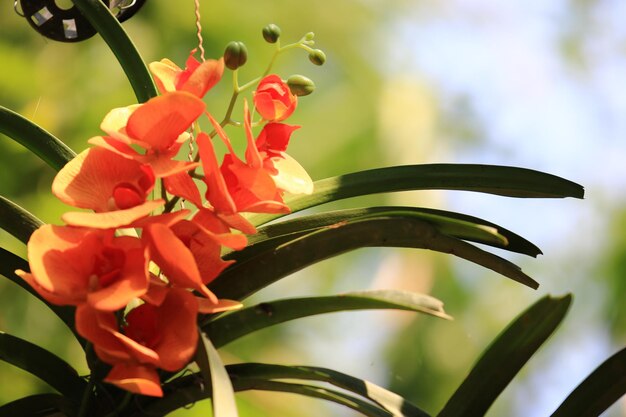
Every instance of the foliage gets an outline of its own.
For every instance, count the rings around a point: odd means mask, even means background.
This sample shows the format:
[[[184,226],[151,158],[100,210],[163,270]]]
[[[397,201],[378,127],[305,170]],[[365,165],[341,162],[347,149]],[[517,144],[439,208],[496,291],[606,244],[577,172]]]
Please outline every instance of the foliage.
[[[282,199],[282,187],[268,199],[254,202],[266,208],[261,213],[235,219],[231,215],[252,211],[249,200],[240,195],[211,167],[210,137],[219,136],[229,145],[222,127],[230,122],[234,103],[245,88],[256,86],[256,98],[270,90],[268,99],[255,101],[257,112],[275,124],[292,115],[296,100],[286,91],[271,90],[282,81],[260,77],[240,87],[236,70],[247,61],[241,56],[243,43],[228,52],[234,83],[232,99],[222,124],[211,118],[212,134],[195,131],[202,161],[209,205],[199,201],[183,182],[166,183],[170,173],[158,168],[164,153],[173,158],[179,149],[159,148],[158,157],[149,161],[142,155],[129,158],[154,165],[154,175],[163,179],[162,204],[148,205],[144,215],[163,204],[163,223],[141,223],[143,216],[129,218],[73,212],[64,216],[69,231],[57,226],[39,226],[43,223],[19,205],[3,197],[0,201],[1,227],[25,244],[32,235],[60,243],[65,235],[75,240],[75,227],[90,227],[106,231],[80,234],[85,241],[102,232],[110,240],[116,227],[144,229],[140,237],[148,242],[146,247],[174,286],[195,290],[211,300],[211,306],[200,313],[197,338],[192,338],[195,355],[184,362],[195,362],[199,371],[178,373],[180,366],[159,366],[158,391],[110,375],[118,362],[110,357],[123,354],[109,346],[105,336],[93,335],[84,323],[96,323],[105,330],[105,320],[83,321],[102,313],[99,304],[69,301],[70,295],[45,289],[25,260],[2,247],[2,274],[42,300],[67,325],[83,346],[91,374],[84,378],[66,362],[41,347],[5,333],[0,334],[0,359],[39,377],[60,394],[37,394],[0,406],[0,416],[52,415],[59,412],[69,416],[102,415],[161,415],[211,397],[215,416],[237,416],[234,392],[250,390],[289,392],[343,404],[367,416],[427,416],[425,411],[401,397],[370,382],[325,368],[249,363],[224,366],[216,349],[255,331],[284,322],[323,313],[364,309],[402,309],[449,320],[441,302],[429,296],[395,290],[354,292],[329,296],[272,300],[223,314],[266,286],[312,264],[358,248],[372,246],[428,249],[460,257],[535,289],[539,284],[510,262],[473,244],[477,243],[535,257],[541,251],[526,239],[493,223],[465,214],[415,207],[367,207],[281,219],[285,214],[352,197],[408,190],[441,189],[473,191],[520,198],[583,198],[583,187],[560,177],[522,168],[483,165],[443,164],[398,166],[358,172],[316,181],[312,190]],[[440,412],[440,416],[482,416],[515,375],[562,322],[573,297],[543,297],[521,315],[496,338]],[[187,210],[172,211],[181,197],[225,222],[227,227],[217,239],[232,249],[222,259],[231,263],[206,281],[198,282],[186,276],[166,252],[175,247],[173,239],[158,247],[171,236],[169,214],[189,215]],[[167,82],[156,76],[162,95],[154,99],[158,92],[145,64],[127,34],[105,5],[97,1],[75,0],[75,4],[108,43],[127,75],[139,103],[147,102],[141,115],[149,122],[161,110],[155,103],[167,102],[167,112],[180,114],[200,102],[181,93],[165,92]],[[69,169],[99,151],[76,154],[58,139],[14,111],[1,108],[0,131],[22,145],[60,172],[53,187],[71,203],[78,200],[67,191],[75,177],[63,180]],[[622,370],[626,359],[623,351],[608,359],[565,400],[554,416],[572,415],[572,409],[597,416],[626,391]],[[124,119],[125,133],[141,146],[172,126],[155,124],[143,132],[141,120],[131,129],[131,118]],[[323,52],[311,48],[313,36],[308,34],[294,45],[308,51],[313,63],[324,64]],[[253,142],[249,134],[245,168],[233,162],[233,176],[255,165],[248,158]],[[123,299],[104,312],[116,312],[116,327],[129,300]],[[170,290],[171,297],[187,302],[190,292]],[[247,245],[240,245],[239,234],[231,234],[231,227],[248,233]],[[277,42],[275,26],[263,31],[266,40]],[[28,244],[31,267],[37,250],[33,242]],[[170,317],[180,310],[161,300]],[[229,197],[238,210],[221,210]],[[124,326],[129,335],[134,317],[128,314]],[[243,125],[251,131],[251,118],[246,114]],[[119,339],[124,336],[117,327],[110,333]],[[137,237],[125,236],[113,238],[129,242]],[[119,245],[130,252],[136,243]],[[78,265],[80,256],[66,258]],[[195,89],[177,84],[175,90]],[[175,132],[176,138],[190,126]],[[133,381],[143,378],[131,372]],[[199,104],[198,116],[205,109]],[[172,352],[158,351],[165,357]]]

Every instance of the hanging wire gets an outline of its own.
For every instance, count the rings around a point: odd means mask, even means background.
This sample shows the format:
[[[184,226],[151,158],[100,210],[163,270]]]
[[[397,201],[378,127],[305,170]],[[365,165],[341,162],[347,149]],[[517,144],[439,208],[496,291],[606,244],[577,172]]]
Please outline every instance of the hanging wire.
[[[200,0],[194,0],[195,8],[196,26],[197,30],[198,46],[199,51],[200,49],[201,59],[203,63],[205,60],[205,51],[203,47],[202,27],[200,20],[201,17],[200,12]]]

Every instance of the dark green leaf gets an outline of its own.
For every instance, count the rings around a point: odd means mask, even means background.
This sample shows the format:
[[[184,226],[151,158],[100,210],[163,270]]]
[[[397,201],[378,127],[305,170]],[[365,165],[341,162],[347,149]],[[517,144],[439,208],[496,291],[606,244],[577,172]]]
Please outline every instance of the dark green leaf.
[[[461,239],[485,244],[534,257],[542,253],[538,247],[520,236],[500,226],[476,217],[448,211],[416,207],[369,207],[363,208],[334,211],[310,215],[275,223],[259,228],[258,233],[249,237],[249,248],[269,239],[281,238],[286,241],[317,229],[348,221],[352,221],[372,217],[400,217],[404,216],[418,218],[435,225],[441,233]]]
[[[240,378],[265,379],[288,379],[311,380],[325,382],[359,395],[379,405],[394,416],[403,417],[427,417],[427,413],[421,410],[400,396],[368,381],[357,378],[326,368],[302,366],[290,366],[254,363],[228,365],[227,369],[234,381]]]
[[[561,405],[552,415],[552,417],[567,417],[571,416],[584,417],[595,417],[600,415],[608,408],[626,394],[626,347],[612,356],[604,362],[593,372],[571,393]]]
[[[0,132],[16,141],[28,149],[39,157],[54,169],[58,171],[69,161],[75,157],[76,153],[47,131],[20,115],[4,107],[0,106]]]
[[[255,331],[284,322],[314,315],[340,311],[372,309],[397,309],[424,313],[443,318],[450,318],[444,311],[442,302],[430,296],[403,291],[393,290],[379,290],[348,293],[334,296],[298,298],[279,300],[263,303],[227,314],[216,319],[203,327],[216,348],[221,347],[230,342]]]
[[[214,417],[234,417],[238,416],[233,387],[229,376],[225,368],[217,351],[210,340],[200,331],[200,338],[197,352],[196,353],[196,361],[201,371],[205,384],[211,387],[212,394],[212,408]]]
[[[69,364],[48,351],[36,345],[29,342],[0,331],[0,359],[32,374],[38,377],[65,396],[71,399],[75,402],[79,401],[86,386],[85,382]]]
[[[0,275],[4,276],[29,292],[40,300],[58,316],[74,333],[81,345],[84,345],[83,340],[76,332],[74,326],[74,308],[69,306],[61,306],[53,305],[43,298],[27,283],[21,278],[15,274],[15,270],[20,269],[29,273],[30,269],[27,261],[3,248],[0,248]]]
[[[558,198],[571,197],[582,198],[584,194],[584,187],[563,178],[533,170],[515,167],[468,164],[426,164],[389,167],[363,171],[316,181],[312,195],[300,195],[287,198],[286,202],[293,212],[329,202],[352,197],[379,193],[414,190],[437,189],[474,191],[512,197],[537,198]],[[263,224],[282,215],[251,215],[250,220],[256,224]]]
[[[76,406],[65,397],[57,394],[39,394],[28,396],[0,406],[0,417],[46,417],[58,415],[57,412],[61,412],[68,416],[73,416],[77,415]]]
[[[24,243],[27,243],[31,234],[43,224],[43,222],[27,211],[20,206],[5,198],[0,195],[0,228],[6,231]]]
[[[461,240],[441,234],[429,223],[414,218],[372,218],[335,226],[316,231],[286,243],[275,248],[271,248],[255,256],[234,264],[217,277],[208,287],[222,298],[240,300],[286,276],[309,265],[354,249],[365,247],[400,247],[428,249],[455,255],[490,269],[532,288],[536,288],[538,284],[510,262]]]
[[[137,49],[119,22],[113,15],[107,6],[101,0],[72,0],[81,13],[85,16],[103,38],[119,61],[130,83],[139,102],[144,102],[157,95],[157,91],[151,76]]]
[[[477,362],[468,375],[438,415],[438,417],[468,417],[483,416],[503,390],[523,366],[556,329],[563,319],[571,303],[571,295],[560,297],[545,296],[515,319],[492,343]]]
[[[383,409],[353,396],[338,391],[316,386],[297,383],[289,383],[264,380],[245,379],[237,381],[237,391],[254,390],[285,392],[321,399],[343,405],[363,415],[370,417],[394,417],[394,415]]]

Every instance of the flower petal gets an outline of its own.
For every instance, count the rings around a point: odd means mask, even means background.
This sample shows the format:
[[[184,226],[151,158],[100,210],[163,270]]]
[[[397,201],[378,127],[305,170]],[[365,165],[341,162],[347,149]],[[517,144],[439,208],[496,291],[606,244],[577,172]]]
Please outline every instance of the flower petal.
[[[133,207],[129,209],[99,213],[79,212],[67,212],[62,215],[62,220],[69,225],[74,226],[79,226],[90,227],[100,229],[105,229],[126,227],[135,221],[148,215],[157,208],[165,204],[165,200],[160,200],[148,201],[138,206]]]
[[[271,161],[274,167],[277,171],[277,175],[271,175],[277,187],[282,190],[294,194],[312,194],[314,186],[312,180],[306,171],[294,158],[283,152],[281,156],[271,158]]]
[[[151,366],[146,366],[133,363],[116,363],[103,381],[114,385],[124,390],[137,394],[156,397],[162,397],[163,395],[159,377],[155,368]]]

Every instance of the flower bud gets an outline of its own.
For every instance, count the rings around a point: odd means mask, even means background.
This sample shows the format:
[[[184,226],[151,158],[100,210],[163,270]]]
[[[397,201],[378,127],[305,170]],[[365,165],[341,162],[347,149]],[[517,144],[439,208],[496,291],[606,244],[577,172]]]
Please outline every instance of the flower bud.
[[[311,94],[315,90],[315,86],[314,82],[310,79],[304,76],[300,75],[293,75],[288,78],[287,83],[288,87],[293,94],[297,96],[305,96]]]
[[[308,32],[304,37],[305,41],[311,41],[313,40],[315,36],[314,32]]]
[[[247,48],[243,42],[235,41],[231,41],[226,47],[224,54],[224,62],[226,67],[232,70],[234,70],[242,66],[246,63],[247,59]]]
[[[319,66],[323,65],[326,61],[326,56],[325,54],[322,50],[318,49],[314,49],[309,55],[309,60],[314,64]]]
[[[272,74],[263,78],[260,82],[253,96],[253,100],[257,111],[265,120],[272,122],[276,122],[284,120],[292,114],[297,105],[297,97],[291,91],[288,85],[283,82],[276,74]]]
[[[268,43],[276,43],[279,38],[281,34],[281,28],[274,24],[268,24],[268,25],[264,27],[262,31],[263,37]]]

